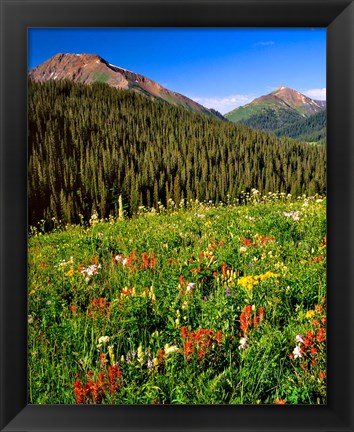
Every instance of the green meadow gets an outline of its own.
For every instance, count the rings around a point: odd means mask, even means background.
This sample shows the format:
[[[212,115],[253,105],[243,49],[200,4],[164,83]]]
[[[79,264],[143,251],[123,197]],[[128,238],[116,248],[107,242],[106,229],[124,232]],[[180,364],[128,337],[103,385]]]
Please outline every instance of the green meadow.
[[[216,205],[192,201],[176,204],[170,200],[166,208],[161,205],[156,209],[139,208],[137,216],[128,218],[121,212],[120,217],[103,219],[95,212],[88,223],[69,226],[54,220],[50,233],[43,222],[31,228],[29,237],[28,350],[29,404],[326,404],[326,200],[322,197],[295,197],[272,193],[262,197],[255,189],[245,197],[243,205],[227,203]]]

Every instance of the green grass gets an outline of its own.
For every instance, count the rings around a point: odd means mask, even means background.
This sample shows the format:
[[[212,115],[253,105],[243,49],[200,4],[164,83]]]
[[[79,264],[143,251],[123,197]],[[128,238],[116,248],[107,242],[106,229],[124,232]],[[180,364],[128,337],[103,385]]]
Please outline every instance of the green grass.
[[[71,404],[75,402],[133,404],[167,403],[172,404],[271,404],[280,399],[290,403],[326,403],[324,334],[326,282],[325,260],[326,206],[324,199],[290,199],[275,194],[261,201],[254,192],[246,206],[224,205],[219,207],[197,203],[153,211],[141,210],[141,214],[131,219],[100,221],[95,214],[87,226],[66,226],[49,233],[33,230],[29,243],[29,324],[28,343],[30,403]],[[301,358],[290,358],[295,346],[300,346]],[[246,338],[244,348],[240,347],[242,338]],[[303,342],[294,340],[300,333]]]
[[[109,79],[109,75],[103,72],[95,72],[92,77],[94,81],[94,82],[103,83],[107,83],[108,79]]]

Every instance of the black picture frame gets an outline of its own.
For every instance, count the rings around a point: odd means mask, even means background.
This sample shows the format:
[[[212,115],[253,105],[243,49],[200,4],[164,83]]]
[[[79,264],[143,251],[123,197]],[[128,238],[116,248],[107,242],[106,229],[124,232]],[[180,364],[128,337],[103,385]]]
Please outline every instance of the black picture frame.
[[[0,431],[168,431],[242,431],[353,431],[353,323],[353,220],[353,156],[354,8],[353,1],[319,0],[298,1],[278,0],[223,1],[211,0],[173,1],[143,0],[117,1],[82,0],[70,1],[0,0],[1,10],[1,124],[1,182],[0,209],[1,245],[0,252],[1,274],[0,420]],[[117,27],[327,27],[327,98],[328,114],[327,179],[328,263],[327,270],[328,292],[328,401],[327,406],[218,406],[105,406],[27,405],[27,127],[27,27]]]

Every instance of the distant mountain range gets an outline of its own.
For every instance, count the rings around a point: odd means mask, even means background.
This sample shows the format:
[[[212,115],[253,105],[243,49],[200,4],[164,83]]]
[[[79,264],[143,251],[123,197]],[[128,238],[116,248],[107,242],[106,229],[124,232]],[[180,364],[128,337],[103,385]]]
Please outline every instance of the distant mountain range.
[[[52,57],[40,65],[29,71],[28,76],[33,80],[39,82],[68,79],[68,80],[85,84],[100,83],[105,83],[112,87],[119,89],[130,90],[153,99],[161,100],[172,105],[182,107],[190,111],[204,114],[210,117],[237,123],[241,123],[253,128],[272,132],[279,136],[288,136],[300,140],[314,142],[326,142],[326,102],[311,99],[297,91],[284,86],[278,88],[270,94],[256,98],[252,102],[231,111],[224,116],[216,110],[207,108],[187,97],[179,93],[174,92],[162,86],[158,83],[142,75],[112,64],[95,54],[68,54],[60,53]]]
[[[43,63],[29,71],[29,77],[35,81],[40,82],[51,80],[60,80],[67,79],[85,84],[91,84],[96,82],[105,83],[114,88],[121,89],[131,90],[155,99],[163,100],[170,104],[183,107],[191,111],[205,114],[211,117],[225,120],[221,114],[215,110],[206,108],[198,103],[181,94],[172,91],[162,86],[156,82],[144,76],[115,65],[111,64],[98,55],[94,54],[70,54],[60,53],[52,57]]]
[[[228,120],[235,123],[241,123],[257,129],[274,132],[279,136],[290,136],[301,140],[312,141],[315,136],[321,136],[321,142],[325,139],[326,131],[325,117],[326,102],[322,101],[314,100],[297,91],[284,86],[281,86],[269,94],[257,98],[245,105],[235,109],[224,115]]]

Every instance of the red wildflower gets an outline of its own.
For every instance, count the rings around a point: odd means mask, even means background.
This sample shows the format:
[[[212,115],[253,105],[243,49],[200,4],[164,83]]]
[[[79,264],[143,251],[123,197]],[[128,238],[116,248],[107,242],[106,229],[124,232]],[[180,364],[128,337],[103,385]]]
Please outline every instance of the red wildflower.
[[[258,315],[260,323],[264,322],[266,319],[265,311],[264,307],[260,307],[258,310]]]
[[[316,338],[319,343],[321,343],[325,341],[326,339],[325,334],[326,332],[324,328],[319,328],[317,331]]]
[[[215,240],[214,239],[213,243],[208,246],[208,250],[215,250],[217,247],[217,241]]]
[[[305,347],[310,347],[312,344],[312,340],[311,340],[307,338],[303,338],[303,342]]]
[[[217,331],[215,336],[215,340],[219,343],[217,344],[220,344],[222,340],[222,333],[221,331]]]
[[[119,367],[117,364],[113,366],[108,366],[108,373],[110,388],[111,393],[114,393],[120,386],[120,378],[122,374],[120,370],[119,371]]]
[[[75,400],[77,404],[82,404],[86,403],[86,395],[82,384],[80,380],[76,380],[74,384],[74,392]]]
[[[326,379],[326,372],[321,371],[319,374],[320,379],[323,380],[325,377]]]
[[[141,256],[142,260],[142,266],[141,264],[142,269],[146,269],[149,265],[149,259],[148,254],[144,252]]]
[[[187,338],[188,336],[188,329],[184,326],[182,326],[181,331],[181,335],[183,339]]]
[[[250,239],[242,238],[241,237],[241,242],[242,242],[244,246],[248,247],[249,246],[254,247],[254,245],[253,245],[251,240]]]
[[[252,314],[252,307],[251,305],[247,305],[244,309],[240,316],[240,325],[241,329],[245,334],[247,331],[249,326],[253,323]]]
[[[106,357],[105,353],[101,353],[99,357],[100,365],[100,366],[102,370],[105,366],[106,361]]]
[[[187,359],[190,357],[193,352],[194,348],[193,342],[191,341],[186,341],[184,345],[184,352]]]
[[[275,404],[279,404],[281,405],[286,404],[286,400],[282,399],[275,399]]]
[[[201,360],[205,355],[205,351],[203,350],[199,350],[198,352],[198,356]]]
[[[100,403],[102,400],[104,393],[104,392],[101,385],[97,383],[96,383],[92,385],[92,389],[91,390],[93,398],[96,403]]]
[[[196,273],[196,274],[200,272],[201,268],[199,265],[197,268],[194,268],[189,271],[192,273]]]
[[[121,290],[121,294],[125,296],[132,295],[133,293],[133,289],[131,288],[128,288]]]
[[[93,299],[91,303],[89,305],[87,312],[87,316],[90,318],[94,318],[98,317],[109,316],[110,314],[110,302],[108,302],[105,298],[102,298],[98,299]]]
[[[306,337],[312,342],[315,336],[311,331],[309,331],[306,333]]]

